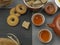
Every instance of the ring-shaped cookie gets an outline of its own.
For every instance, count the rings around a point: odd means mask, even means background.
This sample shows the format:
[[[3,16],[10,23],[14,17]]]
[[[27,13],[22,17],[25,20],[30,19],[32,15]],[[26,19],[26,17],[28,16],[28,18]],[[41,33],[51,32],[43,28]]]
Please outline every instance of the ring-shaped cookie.
[[[18,17],[14,15],[10,15],[9,17],[8,15],[7,21],[8,25],[12,26],[16,26],[19,22],[19,21]]]
[[[16,8],[12,8],[10,11],[10,15],[15,15],[19,17],[20,15],[16,10]]]
[[[22,4],[18,4],[16,7],[16,11],[21,14],[22,14],[26,13],[27,9],[27,7],[26,6]]]

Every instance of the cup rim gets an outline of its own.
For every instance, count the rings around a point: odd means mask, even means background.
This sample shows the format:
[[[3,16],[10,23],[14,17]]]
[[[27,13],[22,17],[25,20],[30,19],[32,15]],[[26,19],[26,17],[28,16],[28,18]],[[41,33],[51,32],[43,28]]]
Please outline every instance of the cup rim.
[[[36,7],[32,7],[28,5],[25,1],[26,0],[23,0],[24,4],[28,7],[34,9],[38,9],[44,6],[44,4],[40,5],[42,6]]]
[[[41,29],[38,33],[38,39],[43,43],[49,43],[52,39],[52,32],[48,30],[50,29]],[[39,36],[40,32],[44,31],[44,30],[49,32],[50,34],[50,38],[47,42],[43,41],[41,37]]]
[[[45,20],[45,18],[43,14],[41,13],[37,13],[33,14],[31,19],[33,24],[36,26],[42,26],[40,25],[44,24]],[[35,24],[33,20],[35,18],[33,17],[37,15],[37,14],[41,16],[42,16],[42,18],[43,20],[41,24]]]

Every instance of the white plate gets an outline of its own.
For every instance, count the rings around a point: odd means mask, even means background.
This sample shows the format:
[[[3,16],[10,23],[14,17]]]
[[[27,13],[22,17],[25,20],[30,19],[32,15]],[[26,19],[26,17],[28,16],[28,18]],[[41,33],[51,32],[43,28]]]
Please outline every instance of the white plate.
[[[56,5],[60,8],[60,2],[57,0],[55,0]]]

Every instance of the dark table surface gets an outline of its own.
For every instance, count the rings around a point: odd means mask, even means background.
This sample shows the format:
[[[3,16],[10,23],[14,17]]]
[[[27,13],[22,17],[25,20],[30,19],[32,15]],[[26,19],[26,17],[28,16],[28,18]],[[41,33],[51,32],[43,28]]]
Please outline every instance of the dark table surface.
[[[9,13],[10,9],[0,9],[0,34],[4,34],[10,33],[15,34],[22,43],[22,45],[32,45],[32,26],[30,24],[30,28],[27,30],[24,28],[22,26],[23,21],[27,21],[31,22],[31,18],[32,14],[30,10],[28,11],[27,12],[27,13],[23,15],[20,17],[19,16],[20,21],[18,25],[15,27],[10,27],[7,23],[6,21],[8,16],[9,16]],[[1,35],[0,36],[1,38]]]

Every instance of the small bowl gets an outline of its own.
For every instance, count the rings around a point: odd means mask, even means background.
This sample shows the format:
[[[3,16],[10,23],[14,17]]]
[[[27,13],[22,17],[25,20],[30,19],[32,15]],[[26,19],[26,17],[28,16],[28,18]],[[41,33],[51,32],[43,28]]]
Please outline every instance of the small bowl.
[[[57,0],[55,0],[56,5],[60,8],[60,2]]]
[[[38,33],[38,39],[43,43],[49,43],[52,39],[52,35],[51,31],[50,31],[47,29],[41,29]],[[45,31],[49,32],[50,36],[50,39],[49,40],[45,42],[41,37],[41,32],[42,32]]]
[[[43,14],[39,13],[35,13],[34,15],[33,13],[32,19],[31,19],[33,24],[36,26],[42,26],[40,25],[44,24],[45,20],[45,16],[44,18]],[[33,20],[36,15],[38,15],[42,17],[42,22],[39,24],[35,24]]]
[[[32,7],[27,4],[25,0],[23,0],[24,4],[29,8],[31,9],[35,9],[35,10],[40,8],[44,6],[44,4],[40,5],[42,6],[36,7]]]

